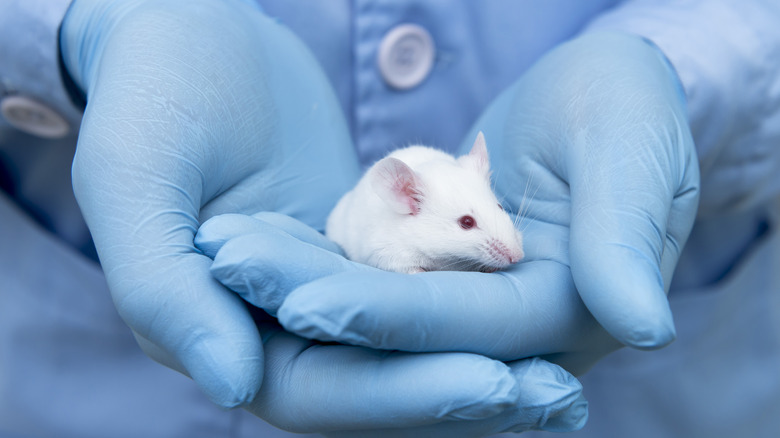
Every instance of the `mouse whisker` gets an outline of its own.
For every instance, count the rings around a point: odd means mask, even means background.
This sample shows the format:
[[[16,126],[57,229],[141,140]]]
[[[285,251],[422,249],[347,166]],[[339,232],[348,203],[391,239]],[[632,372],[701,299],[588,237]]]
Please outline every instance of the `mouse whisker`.
[[[465,257],[461,254],[452,253],[450,256],[446,257],[447,261],[438,266],[436,270],[459,271],[478,271],[482,269],[482,263],[481,261]]]
[[[538,218],[539,214],[538,212],[531,217],[525,216],[521,219],[520,224],[519,223],[520,228],[518,228],[521,232],[525,232],[526,228],[533,222]],[[525,222],[524,226],[523,222]]]
[[[528,225],[525,221],[529,219],[529,215],[533,202],[532,202],[541,186],[541,183],[535,185],[532,193],[528,196],[533,179],[533,175],[531,173],[527,180],[526,189],[523,195],[523,199],[520,205],[517,217],[520,219],[516,226],[516,228],[524,232]],[[529,220],[531,221],[535,220],[539,213]]]

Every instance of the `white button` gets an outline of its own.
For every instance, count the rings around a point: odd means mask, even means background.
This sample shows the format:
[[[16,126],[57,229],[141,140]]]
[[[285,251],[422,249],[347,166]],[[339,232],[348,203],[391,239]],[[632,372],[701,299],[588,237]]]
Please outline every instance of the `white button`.
[[[44,138],[60,138],[65,136],[69,130],[69,126],[66,120],[56,112],[50,108],[30,98],[16,95],[4,97],[0,103],[0,112],[7,122],[22,131]]]
[[[431,35],[422,27],[412,24],[403,24],[394,28],[387,33],[381,42],[378,54],[378,64],[381,75],[388,85],[398,89],[408,89],[416,86],[422,82],[431,71],[435,55],[435,47]]]

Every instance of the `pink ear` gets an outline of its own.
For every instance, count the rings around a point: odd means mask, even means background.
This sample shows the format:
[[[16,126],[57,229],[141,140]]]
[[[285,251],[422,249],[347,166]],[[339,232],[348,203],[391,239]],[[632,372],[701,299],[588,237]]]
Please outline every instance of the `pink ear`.
[[[422,199],[421,183],[414,171],[401,161],[395,158],[388,157],[377,162],[371,170],[371,185],[377,195],[386,202],[395,211],[400,214],[416,215],[420,210]]]
[[[490,169],[489,158],[483,133],[480,131],[477,136],[471,150],[468,155],[462,156],[457,160],[465,167],[469,167],[489,179]]]

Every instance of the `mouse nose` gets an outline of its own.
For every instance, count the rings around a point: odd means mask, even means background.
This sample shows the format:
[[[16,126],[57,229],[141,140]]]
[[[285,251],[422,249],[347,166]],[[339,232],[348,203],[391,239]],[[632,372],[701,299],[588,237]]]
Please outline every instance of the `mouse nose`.
[[[522,259],[524,255],[522,249],[519,245],[508,245],[494,240],[490,245],[491,251],[496,259],[511,264],[516,263]]]
[[[524,253],[522,249],[518,247],[509,254],[510,265],[519,262],[524,257]]]

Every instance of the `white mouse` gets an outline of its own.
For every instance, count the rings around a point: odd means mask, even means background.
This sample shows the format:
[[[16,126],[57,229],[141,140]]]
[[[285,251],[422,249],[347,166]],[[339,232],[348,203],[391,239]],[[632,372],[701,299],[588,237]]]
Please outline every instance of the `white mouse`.
[[[373,165],[353,189],[342,197],[326,221],[326,236],[342,247],[349,259],[389,271],[408,273],[448,270],[494,272],[517,262],[523,257],[522,236],[491,190],[489,160],[484,137],[480,131],[469,154],[456,158],[444,152],[425,146],[412,146],[395,151]]]

